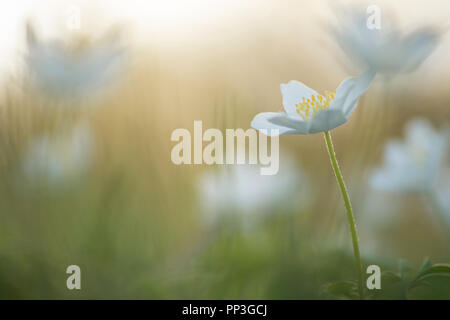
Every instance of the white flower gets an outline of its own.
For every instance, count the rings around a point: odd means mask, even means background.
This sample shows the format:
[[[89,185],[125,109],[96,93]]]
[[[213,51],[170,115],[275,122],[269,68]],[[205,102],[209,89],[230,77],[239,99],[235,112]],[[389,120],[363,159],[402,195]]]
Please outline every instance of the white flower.
[[[282,207],[288,209],[292,206],[296,206],[304,207],[309,200],[309,186],[305,177],[293,163],[284,159],[277,174],[269,176],[260,174],[259,166],[251,165],[239,165],[225,166],[216,171],[208,172],[201,176],[198,187],[202,205],[206,215],[205,217],[208,223],[213,224],[217,222],[220,217],[234,215],[244,219],[254,217],[258,215],[270,212],[276,207]]]
[[[339,25],[334,26],[331,30],[340,46],[353,61],[356,61],[365,68],[369,68],[380,73],[387,73],[410,72],[418,68],[427,57],[433,52],[440,40],[440,32],[431,28],[425,28],[414,30],[408,34],[404,34],[395,28],[389,20],[387,14],[383,14],[381,18],[381,29],[369,29],[367,25],[368,14],[364,11],[353,8],[349,9],[335,8],[338,13]]]
[[[443,162],[446,153],[447,145],[446,133],[444,129],[439,132],[435,131],[430,123],[424,119],[414,119],[406,125],[405,136],[405,141],[394,140],[389,142],[386,147],[384,155],[384,163],[382,167],[373,172],[370,178],[370,183],[374,188],[387,191],[421,192],[431,190],[438,177],[438,172]]]
[[[105,37],[94,44],[82,49],[78,52],[73,52],[62,43],[57,41],[45,42],[37,38],[33,29],[28,24],[27,33],[27,38],[28,52],[27,61],[29,68],[37,86],[53,96],[66,98],[85,97],[105,85],[120,68],[123,62],[123,51],[116,37]]]
[[[59,187],[65,184],[72,182],[86,172],[91,163],[93,150],[93,134],[87,124],[81,123],[76,126],[71,132],[65,134],[54,136],[44,136],[34,139],[30,144],[23,158],[22,166],[24,175],[28,182],[35,184],[48,184],[55,187]]]
[[[251,124],[253,128],[260,130],[268,130],[267,135],[275,135],[278,133],[270,130],[277,129],[279,134],[310,134],[328,131],[346,123],[358,104],[358,100],[363,93],[367,90],[375,74],[373,71],[366,71],[359,79],[349,78],[342,82],[335,92],[330,93],[326,91],[325,96],[320,95],[315,91],[302,83],[297,81],[291,81],[287,84],[280,84],[283,101],[284,112],[269,112],[257,114],[254,118]]]

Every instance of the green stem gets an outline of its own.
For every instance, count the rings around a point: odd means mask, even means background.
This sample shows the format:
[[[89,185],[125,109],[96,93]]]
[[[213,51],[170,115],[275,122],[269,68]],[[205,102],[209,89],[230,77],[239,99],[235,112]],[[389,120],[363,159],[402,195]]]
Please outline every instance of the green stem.
[[[358,288],[360,299],[364,299],[363,276],[363,271],[360,254],[359,245],[359,240],[358,240],[356,224],[352,209],[350,200],[346,186],[341,172],[339,166],[335,153],[331,137],[329,132],[325,130],[324,134],[327,145],[328,151],[333,169],[338,183],[343,197],[346,209],[347,217],[350,228],[353,246],[354,255],[356,260],[357,269],[358,277]]]

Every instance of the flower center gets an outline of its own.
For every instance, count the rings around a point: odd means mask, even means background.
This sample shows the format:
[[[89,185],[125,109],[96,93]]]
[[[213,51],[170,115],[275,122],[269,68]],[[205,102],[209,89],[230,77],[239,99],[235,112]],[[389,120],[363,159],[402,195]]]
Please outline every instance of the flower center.
[[[303,120],[307,120],[314,115],[320,110],[328,108],[330,104],[335,98],[336,91],[332,92],[325,91],[325,97],[319,94],[313,95],[309,98],[305,99],[305,97],[302,98],[302,102],[296,103],[296,110]]]

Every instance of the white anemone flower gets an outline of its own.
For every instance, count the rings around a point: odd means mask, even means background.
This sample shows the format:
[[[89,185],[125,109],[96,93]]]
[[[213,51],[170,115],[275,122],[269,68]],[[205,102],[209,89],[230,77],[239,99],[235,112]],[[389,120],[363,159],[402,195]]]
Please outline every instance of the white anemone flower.
[[[304,208],[309,202],[309,195],[310,187],[304,174],[291,161],[283,160],[280,166],[279,172],[275,175],[261,175],[259,166],[251,165],[240,165],[224,166],[218,170],[206,172],[199,178],[198,188],[207,224],[213,225],[224,217],[235,216],[246,223],[259,216],[272,212],[276,208],[292,209],[293,206]]]
[[[370,178],[370,185],[376,189],[387,191],[412,192],[428,192],[432,191],[438,177],[438,172],[444,161],[448,142],[446,135],[446,130],[436,131],[430,123],[425,119],[418,118],[411,121],[407,124],[405,131],[405,141],[393,140],[387,143],[384,155],[384,162],[382,166],[373,172]]]
[[[417,69],[429,56],[435,49],[439,42],[441,36],[439,31],[429,27],[417,29],[405,34],[397,29],[390,20],[386,14],[382,15],[380,29],[374,28],[369,28],[367,25],[368,15],[365,10],[360,10],[357,8],[346,9],[342,8],[336,8],[338,24],[333,26],[331,30],[339,45],[350,58],[366,68],[370,68],[378,73],[391,74],[389,73],[411,72]]]
[[[27,27],[27,42],[28,48],[27,63],[32,76],[36,83],[36,86],[52,96],[60,98],[76,98],[85,97],[95,92],[109,82],[117,73],[121,68],[123,64],[124,51],[116,34],[110,36],[106,36],[92,44],[80,49],[76,52],[67,47],[60,41],[44,41],[38,38],[35,32],[29,24]]]
[[[356,79],[351,77],[343,81],[337,89],[333,92],[327,92],[323,96],[299,81],[291,81],[287,84],[281,84],[281,89],[284,111],[278,112],[270,112],[260,113],[255,116],[251,124],[252,127],[259,130],[267,130],[267,135],[288,134],[312,134],[331,130],[346,123],[357,106],[358,100],[366,91],[375,75],[374,71],[368,70],[360,78]]]
[[[63,134],[52,136],[42,136],[32,140],[23,158],[22,167],[24,176],[28,182],[37,185],[47,184],[54,187],[60,187],[69,184],[77,179],[87,172],[92,162],[93,150],[93,134],[89,126],[85,123],[81,123],[76,125],[72,131]]]

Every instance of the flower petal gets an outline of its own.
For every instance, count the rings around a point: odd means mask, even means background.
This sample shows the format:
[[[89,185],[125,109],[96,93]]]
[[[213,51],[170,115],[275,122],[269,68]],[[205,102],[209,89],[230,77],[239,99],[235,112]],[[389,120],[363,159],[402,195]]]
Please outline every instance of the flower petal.
[[[358,99],[366,92],[370,85],[376,73],[375,71],[371,70],[367,70],[364,74],[360,76],[348,94],[347,98],[343,107],[343,111],[347,118],[352,114],[357,105]]]
[[[283,99],[283,106],[287,114],[292,117],[296,118],[300,118],[296,110],[296,104],[302,101],[303,96],[306,99],[311,97],[313,95],[317,95],[317,92],[300,82],[295,80],[291,80],[288,84],[281,84],[280,87]]]
[[[404,49],[405,47],[405,56],[403,57],[404,71],[409,72],[413,71],[418,68],[423,61],[431,54],[439,43],[440,35],[437,31],[430,29],[423,29],[421,30],[417,30],[413,33],[405,38],[401,44]]]
[[[311,123],[310,121],[304,121],[299,116],[297,120],[289,116],[285,113],[278,113],[278,115],[268,120],[273,124],[290,129],[291,130],[285,133],[286,134],[308,134],[309,132],[310,127]]]
[[[336,90],[336,92],[335,99],[331,102],[330,109],[336,109],[334,108],[340,109],[342,110],[345,104],[345,102],[349,94],[355,85],[356,83],[356,79],[352,77],[350,77],[341,82],[341,83]]]
[[[410,121],[405,128],[405,136],[406,143],[413,152],[416,150],[421,150],[425,152],[426,158],[425,156],[426,163],[425,167],[428,171],[426,173],[431,180],[435,179],[438,172],[444,161],[447,148],[446,130],[436,131],[428,120],[423,118],[417,118]]]
[[[401,173],[394,171],[388,170],[385,168],[381,168],[383,169],[378,169],[372,172],[370,176],[369,183],[374,190],[386,191],[390,192],[401,191],[408,191],[411,189],[411,185],[405,181],[404,177]]]
[[[328,131],[333,129],[347,122],[347,119],[342,111],[338,109],[332,109],[328,109],[322,110],[312,117],[310,126],[309,133],[315,133]]]
[[[275,112],[263,112],[265,113],[260,113],[255,116],[250,125],[255,129],[260,130],[265,130],[264,133],[269,136],[275,136],[285,134],[293,130],[287,127],[275,124],[269,120],[278,117],[280,117],[281,113]],[[285,118],[287,116],[283,113]]]
[[[385,164],[390,167],[392,167],[396,169],[400,169],[404,167],[408,164],[409,167],[411,160],[408,154],[403,142],[399,140],[392,140],[387,143],[385,149],[384,158]]]

